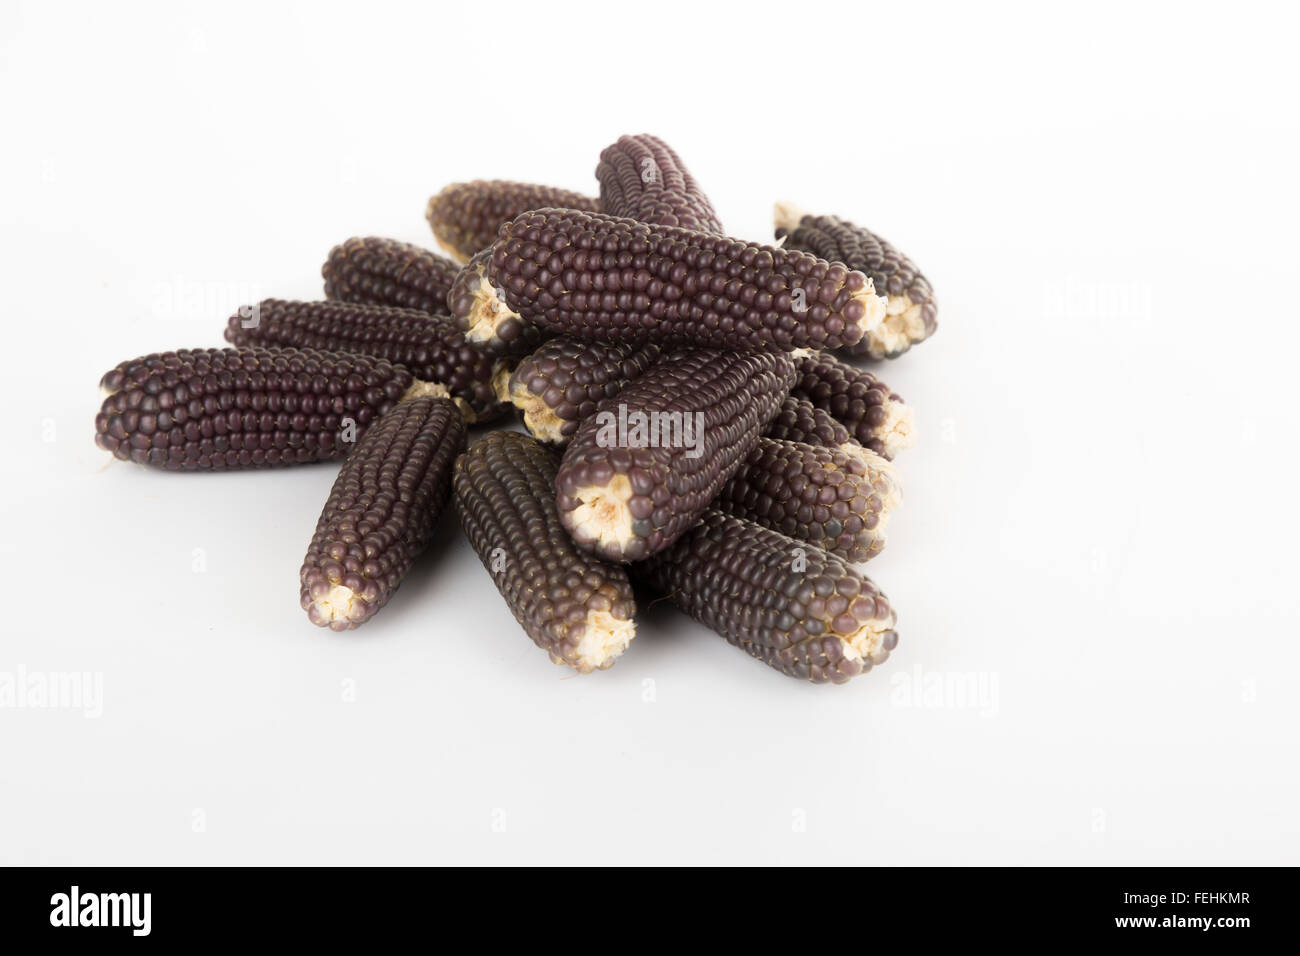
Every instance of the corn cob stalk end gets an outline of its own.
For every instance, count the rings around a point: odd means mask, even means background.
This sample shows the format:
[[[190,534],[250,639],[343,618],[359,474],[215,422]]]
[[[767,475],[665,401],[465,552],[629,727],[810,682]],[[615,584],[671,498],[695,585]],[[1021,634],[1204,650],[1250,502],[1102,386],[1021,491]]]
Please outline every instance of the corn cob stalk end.
[[[549,340],[519,362],[506,380],[497,379],[496,386],[501,400],[513,404],[522,414],[529,431],[538,440],[555,445],[567,445],[584,419],[596,413],[599,404],[615,394],[630,381],[645,372],[660,354],[657,346],[645,343],[634,345],[587,341],[561,336]]]
[[[492,380],[492,387],[499,401],[503,403],[511,403],[510,381],[512,376],[512,369],[507,365],[503,363],[495,370]]]
[[[912,407],[900,401],[889,400],[883,404],[883,419],[875,429],[875,435],[882,447],[881,455],[892,459],[900,451],[913,447],[916,440],[915,415]]]
[[[468,424],[478,423],[479,417],[470,404],[460,397],[452,396],[443,384],[423,381],[416,379],[403,394],[399,401],[407,401],[418,398],[447,398],[455,405],[463,420]]]
[[[330,585],[323,595],[309,594],[308,616],[313,624],[337,630],[344,630],[355,625],[371,615],[371,608],[369,603],[360,599],[354,590],[341,584]]]
[[[572,662],[552,653],[551,659],[555,664],[571,666],[581,674],[610,668],[629,646],[636,635],[635,624],[632,619],[619,619],[606,610],[589,610],[583,625],[583,633],[576,646]]]
[[[566,422],[545,401],[543,397],[530,391],[525,382],[514,380],[507,374],[503,400],[511,402],[521,413],[529,433],[538,440],[551,444],[564,444],[568,438],[563,432]]]
[[[566,516],[566,524],[574,538],[609,560],[622,560],[624,555],[641,558],[642,547],[635,532],[637,520],[632,510],[633,489],[628,477],[620,473],[612,473],[607,482],[588,484],[575,489],[565,497],[578,503]]]
[[[793,202],[782,200],[775,202],[773,218],[776,229],[782,233],[781,238],[785,239],[785,235],[797,228],[800,222],[806,214],[804,210]]]
[[[923,340],[928,334],[924,303],[916,302],[905,292],[899,295],[888,297],[885,316],[880,325],[865,337],[870,355],[892,355],[905,350],[913,343]]]
[[[507,306],[497,291],[484,276],[480,278],[478,289],[473,292],[473,300],[468,317],[467,339],[472,342],[483,343],[499,337],[502,326],[511,321],[519,321],[522,317]]]
[[[884,663],[897,645],[896,614],[891,607],[887,616],[880,618],[868,618],[846,633],[841,632],[842,625],[838,617],[831,627],[841,639],[843,656],[847,660],[857,662],[869,661],[872,666]]]
[[[502,344],[514,342],[526,331],[523,317],[508,306],[503,295],[487,278],[488,249],[471,259],[456,279],[448,295],[448,307],[469,342],[498,351]]]
[[[446,387],[437,383],[415,380],[403,394],[398,401],[404,401],[415,398],[450,398],[449,393]]]

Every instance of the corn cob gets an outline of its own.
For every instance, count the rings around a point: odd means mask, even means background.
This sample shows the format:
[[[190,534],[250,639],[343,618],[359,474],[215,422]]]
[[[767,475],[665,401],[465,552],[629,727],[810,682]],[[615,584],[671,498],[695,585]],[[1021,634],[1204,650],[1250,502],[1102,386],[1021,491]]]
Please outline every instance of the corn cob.
[[[895,612],[874,584],[839,558],[750,521],[710,509],[700,522],[668,549],[633,567],[634,574],[693,618],[722,635],[730,643],[785,674],[817,683],[842,683],[886,660],[898,641]]]
[[[439,246],[451,257],[462,264],[480,250],[492,244],[500,226],[524,212],[545,207],[570,208],[593,212],[599,211],[599,200],[575,192],[547,186],[499,180],[476,180],[471,182],[451,184],[429,199],[425,214]]]
[[[449,318],[413,309],[339,302],[304,302],[267,299],[230,317],[224,334],[227,341],[236,346],[290,347],[361,353],[405,366],[419,379],[445,385],[470,422],[486,422],[498,417],[509,408],[498,399],[493,383],[494,375],[509,372],[505,363],[470,346]]]
[[[929,282],[910,259],[874,233],[834,216],[810,216],[788,203],[777,203],[775,215],[775,234],[778,240],[784,238],[786,248],[802,250],[829,261],[842,263],[871,277],[878,293],[887,299],[885,319],[857,344],[845,349],[850,355],[878,358],[894,358],[933,334],[937,327],[937,302]]]
[[[638,136],[624,136],[603,151],[595,174],[601,185],[601,211],[609,215],[633,219],[655,226],[678,226],[717,236],[724,235],[724,230],[710,202],[675,152],[658,138],[645,134]]]
[[[851,366],[829,354],[815,353],[798,358],[800,377],[792,392],[795,397],[805,399],[828,413],[847,428],[857,442],[887,459],[893,459],[898,451],[910,447],[914,441],[914,416],[911,408],[882,382],[869,372]]]
[[[600,183],[600,206],[602,212],[654,224],[683,227],[720,236],[724,230],[712,205],[675,152],[657,137],[646,135],[624,136],[601,152],[595,175]]]
[[[516,356],[529,353],[551,336],[549,332],[503,307],[499,293],[486,277],[491,251],[490,247],[474,255],[456,277],[447,296],[447,308],[454,322],[471,344],[491,354]]]
[[[736,517],[744,517],[791,537],[811,544],[853,563],[867,562],[885,547],[885,529],[891,512],[902,499],[894,465],[860,446],[856,455],[832,448],[763,437],[716,499],[714,507]]]
[[[512,402],[523,414],[524,424],[537,440],[562,445],[569,442],[582,420],[594,414],[598,403],[617,394],[626,382],[639,376],[658,358],[659,348],[653,345],[617,345],[558,337],[544,344],[520,363],[508,377],[498,376],[500,398]]]
[[[797,442],[829,448],[857,458],[869,469],[877,469],[889,461],[876,452],[860,444],[852,437],[847,428],[822,409],[815,406],[806,399],[792,395],[788,396],[781,409],[769,425],[764,435],[765,438]]]
[[[322,270],[327,299],[357,304],[380,305],[415,309],[432,313],[446,313],[446,296],[459,270],[458,264],[415,245],[378,237],[358,238],[353,237],[331,250]]]
[[[152,354],[123,363],[105,375],[100,385],[108,393],[96,418],[96,443],[120,459],[172,470],[207,470],[277,466],[345,457],[371,423],[402,399],[426,396],[448,396],[445,387],[416,380],[407,369],[369,356],[308,350],[251,348],[182,350]]]
[[[582,422],[564,454],[556,480],[557,504],[563,524],[578,545],[613,561],[638,561],[668,546],[695,522],[745,459],[780,406],[797,374],[792,358],[776,352],[726,352],[682,348],[664,356],[653,367],[598,406],[596,414]]]
[[[562,527],[555,503],[556,456],[536,441],[516,432],[496,431],[473,443],[454,465],[454,494],[461,523],[471,544],[527,635],[557,663],[564,663],[584,673],[609,667],[635,637],[634,599],[625,569],[602,561],[576,548]]]
[[[451,492],[452,464],[465,446],[466,427],[454,403],[442,398],[416,398],[399,403],[376,421],[347,458],[333,486],[300,571],[300,603],[314,624],[340,631],[360,626],[385,605],[430,539]]]
[[[856,444],[845,426],[841,424],[826,411],[813,405],[809,400],[792,395],[787,397],[778,413],[768,426],[765,437],[836,448]]]
[[[834,348],[855,344],[884,318],[884,299],[877,297],[867,276],[801,253],[683,229],[570,210],[546,209],[525,213],[503,226],[497,240],[467,265],[448,306],[473,341],[492,339],[495,329],[526,320],[561,334],[613,342],[647,341],[715,348]]]

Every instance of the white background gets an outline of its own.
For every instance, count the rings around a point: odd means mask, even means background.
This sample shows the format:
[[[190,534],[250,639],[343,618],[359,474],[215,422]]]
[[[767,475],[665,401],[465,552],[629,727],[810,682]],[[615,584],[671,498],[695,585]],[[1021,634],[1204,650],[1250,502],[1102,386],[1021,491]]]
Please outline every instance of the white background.
[[[828,4],[240,4],[72,5],[4,2],[0,9],[0,310],[4,315],[0,674],[89,672],[103,678],[102,717],[71,709],[0,708],[0,861],[7,863],[1155,863],[1300,863],[1296,462],[1297,75],[1293,19],[1260,7]],[[555,666],[524,637],[452,522],[388,607],[362,631],[340,636],[311,627],[297,604],[297,570],[336,467],[215,475],[168,475],[113,461],[91,442],[99,376],[120,360],[153,350],[218,344],[227,315],[262,296],[320,297],[319,267],[331,245],[356,234],[432,243],[422,213],[430,193],[464,178],[519,178],[593,192],[598,150],[626,132],[654,132],[676,146],[735,235],[767,239],[773,199],[843,215],[886,235],[927,271],[941,302],[938,336],[879,371],[918,410],[921,443],[900,457],[907,497],[871,574],[899,608],[900,649],[885,667],[844,687],[805,685],[778,675],[663,604],[642,614],[637,641],[611,671],[578,678]]]

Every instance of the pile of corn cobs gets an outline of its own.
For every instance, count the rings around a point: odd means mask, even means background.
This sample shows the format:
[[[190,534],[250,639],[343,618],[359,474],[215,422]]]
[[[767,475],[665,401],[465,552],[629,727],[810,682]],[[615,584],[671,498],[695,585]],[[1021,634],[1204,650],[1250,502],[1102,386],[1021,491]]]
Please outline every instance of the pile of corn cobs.
[[[884,660],[897,642],[894,610],[858,566],[882,550],[887,519],[902,496],[892,457],[911,442],[911,410],[877,378],[832,354],[891,359],[935,331],[937,307],[929,284],[908,259],[864,227],[778,205],[775,246],[727,238],[713,207],[678,157],[662,140],[625,135],[600,154],[600,199],[546,187],[490,180],[451,185],[428,201],[427,219],[450,260],[418,247],[380,238],[352,238],[333,250],[323,268],[327,302],[265,301],[242,308],[226,325],[231,348],[162,352],[122,363],[103,378],[108,395],[96,420],[97,443],[122,459],[171,470],[222,470],[344,459],[300,571],[300,600],[312,623],[340,630],[358,627],[382,608],[433,535],[441,509],[454,497],[464,531],[525,632],[555,660],[584,672],[609,667],[635,638],[633,582],[671,601],[742,649],[792,677],[840,683]],[[530,435],[498,429],[467,443],[468,427],[501,420],[517,408]]]

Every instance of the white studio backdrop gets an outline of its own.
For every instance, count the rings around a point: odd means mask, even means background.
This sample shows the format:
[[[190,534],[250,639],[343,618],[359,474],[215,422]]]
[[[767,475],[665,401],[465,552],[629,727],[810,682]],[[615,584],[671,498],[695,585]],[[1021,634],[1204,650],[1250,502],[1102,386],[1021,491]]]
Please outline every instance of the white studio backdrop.
[[[42,707],[20,693],[0,701],[0,862],[84,864],[516,862],[1294,864],[1300,852],[1295,738],[1299,684],[1295,417],[1297,144],[1294,14],[1282,6],[862,4],[125,4],[4,3],[0,11],[0,239],[5,321],[0,569],[10,593],[0,624],[0,690],[89,674],[87,706]],[[637,641],[611,671],[580,678],[552,665],[522,634],[452,520],[395,598],[364,630],[341,636],[312,628],[297,605],[297,570],[336,467],[215,475],[164,475],[111,460],[91,442],[99,376],[118,361],[150,351],[219,344],[226,317],[260,297],[317,298],[327,249],[354,234],[433,244],[422,214],[427,196],[457,179],[514,178],[593,192],[597,153],[622,133],[660,134],[681,153],[734,235],[765,240],[778,198],[867,224],[915,258],[941,302],[938,335],[877,372],[917,409],[921,443],[899,457],[906,499],[870,572],[899,610],[900,648],[884,667],[841,688],[786,680],[662,603],[643,612]]]

